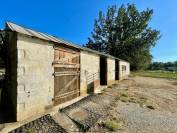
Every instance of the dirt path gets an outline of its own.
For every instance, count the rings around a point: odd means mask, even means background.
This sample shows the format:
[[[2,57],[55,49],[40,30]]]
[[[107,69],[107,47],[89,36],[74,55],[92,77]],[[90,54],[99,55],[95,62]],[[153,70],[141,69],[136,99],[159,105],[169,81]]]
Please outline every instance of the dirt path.
[[[120,93],[125,94],[122,96],[117,104],[117,110],[120,114],[117,117],[123,121],[122,131],[118,132],[138,133],[136,132],[147,133],[151,132],[156,133],[172,133],[177,132],[177,84],[176,86],[177,81],[173,80],[162,79],[145,77],[134,77],[127,80],[125,80],[119,84],[114,86],[115,89],[119,89]]]
[[[149,100],[154,104],[156,105],[156,109],[157,109],[160,111],[166,111],[170,113],[173,113],[173,115],[177,115],[177,81],[173,80],[163,79],[154,78],[144,77],[133,77],[135,78],[130,78],[130,79],[121,83],[120,82],[120,86],[126,84],[131,94],[132,93],[136,93],[136,95],[141,95]],[[129,85],[130,83],[130,87]]]

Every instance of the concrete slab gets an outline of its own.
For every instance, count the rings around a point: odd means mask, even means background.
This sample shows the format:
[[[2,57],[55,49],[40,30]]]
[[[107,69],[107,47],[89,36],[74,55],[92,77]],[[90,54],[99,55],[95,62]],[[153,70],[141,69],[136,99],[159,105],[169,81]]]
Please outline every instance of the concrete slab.
[[[70,119],[69,118],[66,114],[58,112],[59,113],[57,113],[51,117],[57,122],[55,123],[57,123],[61,126],[68,132],[78,132],[79,130],[76,124]]]
[[[74,99],[70,101],[59,105],[51,108],[47,110],[44,112],[40,113],[37,115],[35,115],[29,118],[22,121],[17,122],[5,123],[2,125],[2,128],[0,132],[3,133],[5,133],[10,132],[10,131],[15,129],[32,121],[41,117],[42,116],[49,114],[52,116],[56,114],[57,112],[58,114],[59,109],[61,109],[70,105],[76,102],[77,102],[82,99],[86,97],[87,95],[85,96],[81,96]]]
[[[85,120],[88,116],[88,114],[84,109],[78,108],[77,109],[71,110],[68,115],[73,119],[78,120],[76,121],[81,121]]]

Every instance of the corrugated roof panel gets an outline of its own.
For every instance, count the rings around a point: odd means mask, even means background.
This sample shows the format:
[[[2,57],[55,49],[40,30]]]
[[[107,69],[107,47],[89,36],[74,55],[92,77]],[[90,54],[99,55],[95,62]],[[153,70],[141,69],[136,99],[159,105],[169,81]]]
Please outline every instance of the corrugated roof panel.
[[[39,33],[50,41],[59,43],[59,41],[55,39],[53,39],[50,35],[39,32]]]
[[[26,28],[23,27],[12,23],[11,22],[7,22],[8,29],[9,27],[12,31],[16,31],[16,32],[31,36],[35,37],[49,41],[50,41],[59,42],[53,39],[47,35],[43,33],[39,32]]]
[[[36,32],[30,29],[27,29],[27,31],[31,33],[32,36],[40,38],[46,40],[50,40],[48,38],[42,35],[38,32]]]
[[[24,28],[18,25],[14,24],[10,22],[7,22],[7,26],[13,31],[15,31],[23,34],[30,35],[31,37],[31,33],[30,33]]]
[[[61,41],[55,37],[51,35],[47,34],[48,37],[55,42],[62,43],[62,41]]]
[[[115,57],[108,54],[107,54],[94,50],[84,47],[77,45],[74,44],[59,38],[55,37],[51,35],[39,32],[26,28],[23,27],[10,22],[5,23],[7,24],[8,28],[19,33],[35,37],[45,40],[50,41],[57,43],[63,43],[63,44],[77,48],[81,50],[83,50],[94,53],[100,55],[112,58],[119,60],[122,60],[120,59]],[[124,61],[123,59],[122,61]]]
[[[19,33],[35,37],[45,40],[50,41],[57,43],[62,43],[76,48],[80,48],[79,46],[72,44],[62,39],[60,39],[51,35],[39,32],[26,28],[23,27],[10,22],[7,22],[7,24],[8,28],[12,30],[13,31],[15,31]]]

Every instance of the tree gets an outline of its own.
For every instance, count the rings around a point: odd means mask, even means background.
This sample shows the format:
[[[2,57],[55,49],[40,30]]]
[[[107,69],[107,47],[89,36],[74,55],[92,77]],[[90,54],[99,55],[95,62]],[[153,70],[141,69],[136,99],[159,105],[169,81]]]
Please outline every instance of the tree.
[[[165,70],[169,67],[177,67],[177,61],[173,61],[175,62],[164,62],[166,63],[162,62],[155,62],[151,63],[150,67],[147,69],[152,70]]]
[[[4,46],[2,38],[3,37],[3,33],[0,33],[0,68],[4,68],[5,66],[4,67],[5,63],[5,59]]]
[[[151,62],[152,58],[152,56],[150,52],[151,48],[155,46],[156,41],[160,38],[160,31],[153,29],[152,28],[148,26],[148,24],[151,19],[153,12],[153,10],[147,9],[144,11],[139,12],[136,8],[134,4],[129,4],[126,6],[122,5],[119,9],[114,5],[115,6],[108,7],[106,15],[101,11],[99,13],[99,17],[95,20],[93,32],[91,32],[91,37],[88,38],[88,44],[87,42],[86,47],[106,53],[125,60],[129,61],[131,64],[131,69],[134,70],[146,69]]]
[[[164,70],[165,69],[164,64],[166,63],[160,62],[155,62],[151,63],[150,67],[147,69],[152,70]]]
[[[166,62],[165,64],[164,62],[164,67],[174,67],[174,63],[172,62]]]
[[[174,64],[175,67],[177,67],[177,61],[175,61]]]

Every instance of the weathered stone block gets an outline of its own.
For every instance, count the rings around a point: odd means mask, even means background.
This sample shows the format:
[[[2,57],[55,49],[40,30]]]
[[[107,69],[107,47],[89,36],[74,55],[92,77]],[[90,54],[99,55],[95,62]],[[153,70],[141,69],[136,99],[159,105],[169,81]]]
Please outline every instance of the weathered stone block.
[[[83,95],[87,94],[88,90],[90,86],[89,84],[92,82],[93,82],[93,88],[98,87],[99,85],[99,83],[97,82],[96,86],[95,84],[94,86],[94,81],[97,81],[99,80],[100,76],[99,78],[99,68],[100,70],[99,61],[99,56],[85,51],[81,51],[80,56],[81,73],[80,76],[80,87],[81,95]]]
[[[18,75],[19,76],[24,75],[25,71],[25,69],[22,65],[22,67],[18,67],[17,71]]]
[[[18,85],[18,92],[24,92],[25,90],[25,85]]]
[[[114,80],[115,80],[115,59],[112,59],[108,58],[107,61],[107,69],[108,73],[107,71],[107,76],[108,82]]]
[[[17,106],[17,112],[20,111],[20,112],[25,111],[25,103],[18,103]]]
[[[34,112],[38,113],[44,111],[46,106],[48,106],[52,104],[52,100],[54,95],[54,79],[53,75],[54,71],[54,66],[53,68],[52,63],[54,59],[54,53],[53,44],[48,42],[33,38],[30,38],[22,35],[18,35],[17,46],[17,54],[18,52],[17,61],[17,71],[18,69],[17,74],[18,75],[17,80],[17,101],[18,105],[17,112],[17,119],[19,120],[27,118],[34,114],[30,112]]]
[[[25,51],[23,49],[19,49],[18,52],[18,59],[24,59],[25,57]]]

